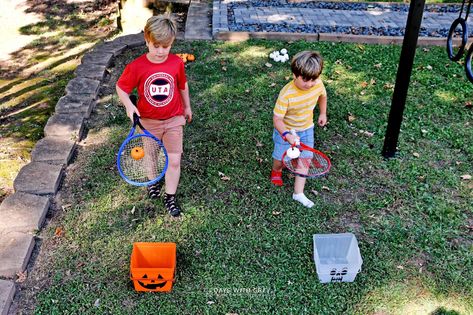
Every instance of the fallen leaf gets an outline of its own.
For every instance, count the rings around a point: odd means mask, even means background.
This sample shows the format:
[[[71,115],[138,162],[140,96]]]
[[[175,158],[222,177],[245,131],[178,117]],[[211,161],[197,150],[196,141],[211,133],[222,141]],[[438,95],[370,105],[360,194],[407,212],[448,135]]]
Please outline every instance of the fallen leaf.
[[[326,186],[322,186],[322,190],[328,191],[332,191],[331,190],[330,188]]]
[[[17,277],[17,280],[16,278],[15,282],[20,283],[24,283],[22,282],[26,281],[27,277],[27,272],[26,270],[23,272],[18,272],[16,273]]]
[[[471,180],[472,178],[473,177],[469,174],[465,174],[460,176],[462,178],[460,179],[467,180]]]
[[[431,50],[428,48],[423,48],[423,52],[428,52]]]
[[[281,214],[281,212],[275,211],[274,211],[271,213],[275,216],[277,216]]]
[[[465,102],[464,106],[469,108],[473,107],[473,103],[470,101],[466,101],[468,102]]]
[[[377,63],[379,64],[375,64],[374,67],[378,69],[381,69],[382,65],[381,63]]]
[[[265,63],[265,66],[269,68],[273,67],[272,66],[272,64],[270,63]]]
[[[376,85],[376,80],[375,79],[371,79],[370,82],[371,85]]]
[[[402,270],[405,268],[401,265],[398,265],[397,267],[398,269]]]
[[[367,136],[368,137],[373,137],[374,135],[374,133],[367,131],[363,131],[363,135]]]
[[[94,302],[94,307],[99,307],[100,305],[100,299],[96,299],[95,304]]]
[[[316,196],[320,195],[319,194],[319,192],[315,190],[311,190],[312,193]]]
[[[347,119],[349,123],[351,123],[356,120],[356,118],[353,114],[349,113]]]
[[[247,89],[246,88],[245,93],[249,93],[250,91],[251,90]]]
[[[432,70],[434,68],[430,65],[428,65],[426,67],[428,70]]]
[[[361,87],[366,88],[368,86],[368,82],[364,81],[360,83]]]
[[[290,80],[291,77],[290,76],[286,76],[285,79],[286,81]]]
[[[335,61],[335,64],[341,65],[342,63],[343,62],[339,59]]]
[[[222,71],[227,71],[227,68],[226,67],[222,67]]]
[[[207,301],[207,305],[211,305],[215,303],[214,301]]]
[[[271,82],[270,87],[272,87],[276,86],[276,83],[272,83]]]
[[[415,153],[414,151],[413,156],[419,158],[420,156],[420,154],[416,152]]]
[[[222,172],[218,172],[218,174],[220,177],[220,179],[226,181],[230,180],[230,178],[223,173]]]
[[[365,95],[366,93],[365,89],[364,91],[363,89],[360,93],[360,95]]]
[[[394,84],[393,84],[389,82],[388,82],[384,84],[383,88],[388,89],[392,89],[394,88]]]
[[[349,70],[353,69],[352,68],[352,67],[348,65],[345,67]]]
[[[256,140],[256,147],[263,147],[263,143],[259,142],[261,141]]]
[[[58,227],[55,229],[55,233],[54,233],[56,237],[60,237],[64,236],[64,231],[62,227]]]
[[[222,52],[222,49],[217,48],[215,49],[213,50],[218,54]]]
[[[425,129],[421,129],[422,134],[426,134],[429,132]]]
[[[136,207],[134,205],[131,211],[131,214],[134,214],[135,212]]]

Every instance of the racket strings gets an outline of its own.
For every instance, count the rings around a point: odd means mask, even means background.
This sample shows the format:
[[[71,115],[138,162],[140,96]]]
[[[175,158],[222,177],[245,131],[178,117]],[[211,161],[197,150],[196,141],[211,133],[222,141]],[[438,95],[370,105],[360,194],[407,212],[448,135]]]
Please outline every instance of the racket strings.
[[[313,152],[311,157],[304,157],[302,153],[299,158],[293,159],[289,158],[287,155],[284,157],[283,162],[284,166],[290,171],[300,175],[312,177],[326,173],[330,166],[330,162],[325,157]]]
[[[120,163],[120,167],[125,177],[134,182],[141,183],[145,183],[153,180],[160,176],[166,165],[166,159],[165,154],[159,143],[149,136],[141,135],[131,139],[125,144],[121,153]],[[135,155],[132,153],[132,151],[137,149],[143,153]]]

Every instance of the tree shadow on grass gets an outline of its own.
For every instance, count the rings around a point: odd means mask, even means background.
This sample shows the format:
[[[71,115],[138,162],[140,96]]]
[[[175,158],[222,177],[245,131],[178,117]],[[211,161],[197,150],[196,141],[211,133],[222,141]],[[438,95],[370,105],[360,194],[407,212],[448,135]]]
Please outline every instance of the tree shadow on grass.
[[[58,100],[64,93],[65,86],[73,76],[73,71],[77,66],[82,55],[98,41],[112,34],[115,30],[112,19],[116,8],[115,0],[88,1],[46,0],[26,0],[25,4],[27,8],[24,13],[37,15],[42,20],[22,27],[18,30],[24,35],[36,35],[37,38],[18,50],[10,54],[10,59],[0,61],[0,157],[4,162],[0,167],[0,174],[12,173],[12,169],[18,169],[18,163],[25,165],[29,160],[29,153],[34,145],[43,135],[44,126],[50,116],[54,111],[54,107]],[[12,192],[13,178],[9,174],[6,179],[3,174],[0,180],[0,201],[8,194]],[[12,164],[4,163],[5,159],[11,160]]]
[[[112,22],[109,18],[116,8],[112,0],[92,1],[86,1],[77,3],[73,3],[63,0],[27,0],[28,9],[24,13],[34,13],[43,17],[42,21],[24,26],[20,28],[20,32],[25,35],[37,35],[41,37],[33,41],[21,49],[11,54],[11,58],[0,63],[0,68],[2,68],[2,78],[13,78],[19,76],[27,77],[35,73],[27,70],[48,58],[59,56],[79,45],[89,42],[93,42],[101,38],[108,36],[113,30]]]

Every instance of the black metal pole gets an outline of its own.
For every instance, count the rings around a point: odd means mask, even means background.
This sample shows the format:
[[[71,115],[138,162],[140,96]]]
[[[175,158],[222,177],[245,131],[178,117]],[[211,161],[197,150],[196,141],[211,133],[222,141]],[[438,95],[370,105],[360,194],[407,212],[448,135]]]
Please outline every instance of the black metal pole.
[[[405,106],[406,100],[415,54],[416,47],[425,4],[425,0],[412,0],[410,6],[406,26],[396,80],[388,122],[382,154],[385,158],[391,158],[395,156],[398,139]]]

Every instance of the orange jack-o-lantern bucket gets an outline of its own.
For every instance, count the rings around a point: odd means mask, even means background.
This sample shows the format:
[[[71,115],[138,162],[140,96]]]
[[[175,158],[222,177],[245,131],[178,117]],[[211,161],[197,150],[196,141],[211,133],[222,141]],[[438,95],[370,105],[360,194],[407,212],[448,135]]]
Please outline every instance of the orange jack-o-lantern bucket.
[[[130,277],[134,284],[135,291],[156,291],[167,292],[171,291],[174,280],[176,264],[176,243],[163,243],[139,242],[133,244],[130,267]]]

